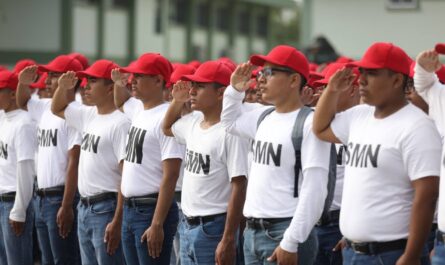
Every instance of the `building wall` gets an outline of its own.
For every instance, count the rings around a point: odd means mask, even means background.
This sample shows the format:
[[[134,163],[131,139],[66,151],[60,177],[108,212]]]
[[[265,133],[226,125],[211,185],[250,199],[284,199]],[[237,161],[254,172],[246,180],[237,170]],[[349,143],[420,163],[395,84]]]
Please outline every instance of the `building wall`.
[[[97,22],[98,18],[98,7],[91,5],[75,5],[73,8],[73,51],[82,53],[89,57],[93,57],[97,54],[98,40],[98,35],[99,31]]]
[[[419,0],[420,6],[418,10],[388,10],[386,7],[386,0],[307,0],[312,2],[311,25],[311,38],[321,34],[325,35],[339,52],[352,57],[359,58],[370,44],[377,41],[386,41],[395,43],[405,49],[410,56],[414,57],[421,51],[433,47],[435,43],[444,41],[445,31],[445,17],[444,13],[445,7],[445,1],[431,0]]]

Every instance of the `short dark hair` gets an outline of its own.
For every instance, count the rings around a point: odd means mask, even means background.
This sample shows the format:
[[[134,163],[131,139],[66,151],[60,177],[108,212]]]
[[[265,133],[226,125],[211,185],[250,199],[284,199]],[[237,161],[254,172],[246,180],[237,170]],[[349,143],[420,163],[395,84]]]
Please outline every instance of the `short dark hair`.
[[[407,91],[409,87],[409,83],[410,77],[408,75],[401,73],[399,73],[403,75],[402,91],[405,92]],[[393,75],[398,73],[399,72],[395,72],[389,69],[387,69],[390,76],[394,76]]]

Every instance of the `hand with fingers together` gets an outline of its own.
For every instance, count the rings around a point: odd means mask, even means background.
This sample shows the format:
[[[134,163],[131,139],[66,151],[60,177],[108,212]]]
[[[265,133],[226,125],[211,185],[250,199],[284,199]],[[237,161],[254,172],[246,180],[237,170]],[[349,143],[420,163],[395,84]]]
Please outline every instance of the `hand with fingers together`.
[[[350,88],[355,78],[355,76],[353,73],[352,68],[346,67],[345,68],[338,70],[330,79],[328,84],[326,88],[326,91],[335,92],[341,92],[346,90]]]
[[[274,250],[274,251],[272,255],[267,259],[270,262],[276,262],[276,264],[281,265],[297,265],[298,263],[298,255],[297,253],[293,253],[286,251],[279,246]]]
[[[59,230],[59,235],[63,238],[67,238],[72,229],[74,221],[74,211],[72,207],[67,207],[61,206],[58,211],[56,219],[56,222],[58,226]]]
[[[37,65],[33,65],[25,68],[20,72],[18,78],[20,83],[28,86],[35,82],[35,81],[37,78],[37,71],[38,67]]]
[[[9,219],[9,223],[13,231],[16,236],[21,236],[24,230],[25,224],[25,222],[14,221],[14,220]]]
[[[130,74],[128,73],[121,73],[119,68],[114,68],[111,73],[111,77],[115,85],[116,85],[120,87],[126,87],[128,83],[128,78],[129,80]]]
[[[232,73],[230,81],[231,86],[235,88],[237,91],[242,92],[248,90],[252,82],[254,82],[255,81],[251,78],[252,76],[252,71],[257,67],[249,62],[247,62],[239,65],[237,67],[233,73]]]
[[[438,53],[434,50],[429,50],[421,53],[417,56],[416,61],[420,66],[428,72],[433,73],[437,71],[441,68],[442,65],[440,61],[439,62],[439,57]]]
[[[62,89],[71,90],[69,89],[74,89],[78,80],[77,76],[76,78],[76,73],[73,71],[69,71],[63,74],[62,74],[58,80],[58,86]]]
[[[105,230],[104,241],[107,245],[106,250],[109,255],[113,255],[115,253],[119,246],[121,238],[121,224],[117,222],[112,221],[107,225]]]
[[[141,243],[146,241],[147,243],[148,252],[150,257],[155,258],[153,259],[160,257],[162,250],[163,243],[164,239],[164,235],[163,226],[151,225],[144,233],[141,238]]]
[[[178,81],[174,86],[173,84],[172,94],[173,100],[175,100],[177,102],[184,103],[188,101],[190,97],[189,94],[189,92],[192,87],[191,82],[187,81]]]

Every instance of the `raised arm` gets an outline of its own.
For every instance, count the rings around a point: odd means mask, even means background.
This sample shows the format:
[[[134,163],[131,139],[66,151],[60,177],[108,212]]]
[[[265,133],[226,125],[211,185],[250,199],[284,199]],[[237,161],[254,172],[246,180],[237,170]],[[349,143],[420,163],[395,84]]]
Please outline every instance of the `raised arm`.
[[[439,70],[442,65],[439,60],[439,56],[436,51],[432,50],[429,50],[422,52],[417,56],[416,61],[414,80],[415,87],[418,92],[422,94],[426,94],[430,88],[434,85],[435,82],[438,82],[435,72]]]
[[[62,118],[65,119],[65,115],[64,113],[66,108],[70,102],[74,101],[74,97],[71,96],[74,94],[74,89],[78,80],[74,71],[69,71],[61,76],[58,81],[58,87],[53,97],[51,108],[53,114]]]
[[[168,136],[174,136],[172,131],[172,127],[175,122],[181,117],[181,113],[185,103],[189,100],[189,92],[191,88],[191,83],[187,81],[178,81],[173,87],[172,93],[173,99],[164,117],[162,128],[163,133]]]
[[[119,68],[117,68],[112,70],[111,75],[112,79],[114,82],[114,102],[115,106],[123,112],[123,106],[126,101],[131,97],[130,93],[127,88],[127,86],[129,74],[125,74],[120,72]]]
[[[29,86],[36,80],[37,74],[37,67],[38,66],[34,65],[33,66],[29,66],[24,69],[20,72],[19,77],[18,76],[19,82],[17,87],[16,96],[16,100],[18,107],[24,110],[27,110],[27,104],[28,102],[31,97],[31,91]]]
[[[330,126],[332,121],[336,115],[338,102],[341,92],[349,88],[353,81],[354,77],[350,68],[346,68],[341,70],[340,70],[332,76],[330,80],[328,85],[325,90],[322,94],[316,106],[313,121],[313,131],[318,138],[325,141],[335,143],[341,143],[339,139],[335,136]]]

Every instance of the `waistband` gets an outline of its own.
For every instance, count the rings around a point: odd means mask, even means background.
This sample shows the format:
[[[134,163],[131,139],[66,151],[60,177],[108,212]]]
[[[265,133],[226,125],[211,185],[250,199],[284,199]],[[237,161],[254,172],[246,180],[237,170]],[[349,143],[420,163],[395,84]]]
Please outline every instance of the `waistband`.
[[[205,216],[201,216],[189,217],[185,216],[184,215],[185,219],[189,225],[197,225],[202,224],[213,221],[218,217],[224,216],[227,214],[225,213],[219,213],[221,214],[217,214]]]
[[[117,199],[117,193],[115,192],[104,192],[106,193],[102,193],[91,196],[85,197],[81,197],[80,200],[83,205],[88,206],[92,205],[96,203],[104,201],[110,199]]]
[[[158,193],[154,193],[156,194],[143,195],[143,196],[124,197],[124,205],[128,206],[129,207],[151,206],[155,206],[157,203]]]
[[[250,217],[246,219],[246,224],[248,228],[257,230],[264,229],[268,229],[271,225],[276,224],[278,223],[292,220],[292,217],[280,218],[256,218]]]
[[[366,255],[374,255],[385,252],[397,250],[401,250],[405,249],[407,241],[407,239],[401,239],[392,241],[382,242],[353,242],[347,239],[346,240],[347,246],[351,247],[356,253]]]
[[[57,196],[63,196],[64,192],[64,186],[54,186],[56,187],[52,187],[46,188],[38,189],[35,191],[36,195],[40,197]]]
[[[0,194],[0,202],[13,202],[15,200],[16,192],[10,192],[6,193]]]

